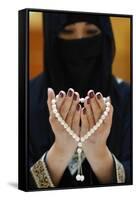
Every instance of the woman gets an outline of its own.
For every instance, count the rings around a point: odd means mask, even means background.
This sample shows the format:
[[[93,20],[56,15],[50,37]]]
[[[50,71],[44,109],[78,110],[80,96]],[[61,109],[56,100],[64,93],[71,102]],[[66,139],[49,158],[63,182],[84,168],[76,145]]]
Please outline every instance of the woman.
[[[67,13],[45,13],[45,60],[46,72],[31,81],[30,86],[30,151],[29,155],[30,167],[30,189],[39,188],[61,187],[66,188],[92,186],[107,184],[115,184],[120,183],[131,184],[131,142],[130,101],[130,92],[129,85],[124,82],[119,82],[112,74],[112,64],[115,52],[114,40],[111,26],[109,18],[105,16],[85,14]],[[57,96],[57,107],[62,117],[72,129],[81,137],[97,122],[105,106],[103,97],[110,96],[111,103],[109,115],[105,121],[95,134],[88,139],[83,145],[82,168],[85,179],[77,182],[76,177],[78,169],[78,164],[76,151],[77,143],[68,135],[64,129],[58,122],[52,111],[51,102]],[[80,99],[85,96],[85,102],[81,106]]]

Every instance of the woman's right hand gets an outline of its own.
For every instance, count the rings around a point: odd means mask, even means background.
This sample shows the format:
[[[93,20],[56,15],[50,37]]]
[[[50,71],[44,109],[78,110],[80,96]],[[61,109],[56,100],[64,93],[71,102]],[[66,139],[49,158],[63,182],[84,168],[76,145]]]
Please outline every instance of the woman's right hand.
[[[70,88],[67,93],[67,94],[63,91],[61,91],[59,92],[56,104],[58,110],[60,114],[65,121],[73,131],[79,135],[80,129],[79,122],[80,124],[80,111],[79,98],[79,94],[72,89]],[[47,100],[49,111],[49,121],[50,123],[55,136],[55,141],[53,145],[55,147],[56,151],[61,153],[70,159],[72,156],[77,146],[77,142],[67,133],[63,126],[59,123],[52,110],[51,103],[52,99],[56,98],[55,97],[55,94],[53,90],[54,89],[49,88],[48,91],[48,102]]]

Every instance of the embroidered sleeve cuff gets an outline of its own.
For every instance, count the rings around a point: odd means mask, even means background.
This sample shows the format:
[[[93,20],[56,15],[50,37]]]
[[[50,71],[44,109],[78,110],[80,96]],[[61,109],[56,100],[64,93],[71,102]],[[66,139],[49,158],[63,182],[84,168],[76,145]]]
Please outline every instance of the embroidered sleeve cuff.
[[[31,172],[36,184],[38,188],[44,188],[55,187],[52,181],[48,171],[47,166],[44,160],[45,155],[46,157],[46,152],[30,169]]]
[[[125,183],[125,170],[123,166],[115,156],[116,155],[112,154],[114,162],[114,169],[113,178],[113,182],[121,183]]]

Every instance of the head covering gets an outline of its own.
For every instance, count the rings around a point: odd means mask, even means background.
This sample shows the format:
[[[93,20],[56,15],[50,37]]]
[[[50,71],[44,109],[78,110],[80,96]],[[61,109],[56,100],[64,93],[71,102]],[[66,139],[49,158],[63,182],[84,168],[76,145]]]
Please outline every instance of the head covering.
[[[71,87],[79,92],[80,96],[86,96],[88,90],[93,89],[97,92],[102,92],[104,96],[110,95],[111,75],[112,69],[112,63],[114,56],[115,51],[114,41],[111,24],[109,18],[104,15],[97,15],[85,13],[66,13],[60,12],[58,13],[46,12],[44,17],[45,21],[44,25],[45,35],[45,69],[48,74],[48,79],[49,87],[55,88],[54,89],[57,94],[61,90],[67,91],[68,88]],[[71,41],[69,40],[65,41],[62,39],[58,39],[58,33],[65,27],[63,26],[73,23],[81,21],[85,21],[97,25],[101,30],[101,36],[96,36],[93,38],[87,38],[79,39]],[[72,52],[76,60],[77,62],[76,56],[79,55],[79,62],[73,64],[68,62],[68,57],[71,59]],[[97,56],[89,58],[93,54],[93,50],[97,50],[96,51]],[[84,57],[83,53],[89,57],[84,58],[85,62],[81,62],[83,61],[82,54]],[[78,50],[79,54],[75,55]],[[74,77],[76,78],[74,83]]]

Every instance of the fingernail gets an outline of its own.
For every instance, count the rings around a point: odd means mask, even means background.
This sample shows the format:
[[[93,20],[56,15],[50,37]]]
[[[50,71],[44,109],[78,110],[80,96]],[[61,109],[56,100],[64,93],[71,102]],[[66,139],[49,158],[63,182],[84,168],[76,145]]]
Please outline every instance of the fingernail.
[[[83,108],[83,114],[86,114],[86,108]]]
[[[48,92],[50,92],[52,89],[53,88],[48,88]]]
[[[81,105],[77,104],[76,109],[78,112],[80,110],[80,106]]]
[[[73,100],[77,100],[77,95],[78,94],[74,93]]]
[[[62,98],[64,95],[62,91],[60,91],[59,96]]]
[[[93,90],[89,92],[89,97],[92,98],[94,97],[94,91]]]
[[[70,88],[68,91],[68,96],[71,97],[73,93],[73,92]]]
[[[100,100],[102,96],[101,93],[97,93],[96,95],[99,100]]]
[[[87,104],[90,104],[90,98],[87,99]]]
[[[52,88],[48,88],[48,93],[52,91]]]

